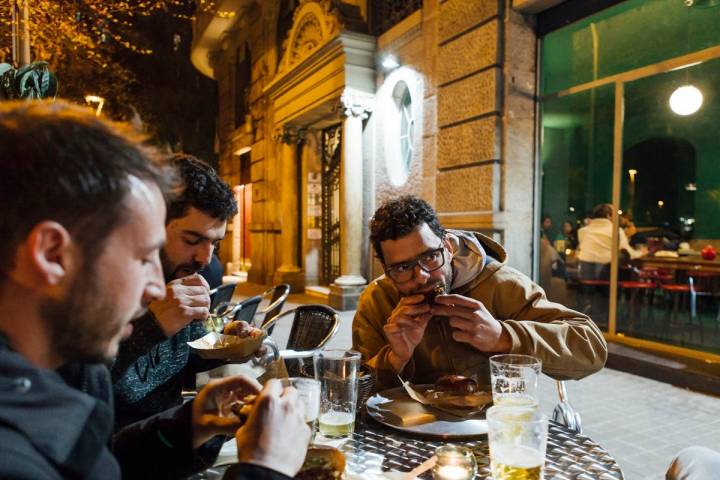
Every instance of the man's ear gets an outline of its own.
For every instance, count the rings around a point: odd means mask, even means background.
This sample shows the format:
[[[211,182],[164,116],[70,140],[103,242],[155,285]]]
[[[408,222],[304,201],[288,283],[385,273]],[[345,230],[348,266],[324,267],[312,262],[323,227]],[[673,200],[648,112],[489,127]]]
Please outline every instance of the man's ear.
[[[66,228],[59,223],[52,221],[45,221],[36,225],[30,232],[26,239],[27,259],[35,277],[46,285],[53,286],[59,285],[73,266],[74,245],[71,237]]]

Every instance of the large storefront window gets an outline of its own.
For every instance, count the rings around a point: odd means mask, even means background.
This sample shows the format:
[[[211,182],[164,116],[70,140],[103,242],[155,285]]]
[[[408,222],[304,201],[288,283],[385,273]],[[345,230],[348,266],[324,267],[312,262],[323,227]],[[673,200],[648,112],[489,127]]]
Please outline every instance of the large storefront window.
[[[629,1],[545,36],[541,46],[541,202],[540,209],[539,278],[549,297],[591,315],[611,339],[695,356],[720,355],[720,263],[707,245],[720,249],[720,138],[720,7],[708,2],[695,2],[690,8],[675,0]]]

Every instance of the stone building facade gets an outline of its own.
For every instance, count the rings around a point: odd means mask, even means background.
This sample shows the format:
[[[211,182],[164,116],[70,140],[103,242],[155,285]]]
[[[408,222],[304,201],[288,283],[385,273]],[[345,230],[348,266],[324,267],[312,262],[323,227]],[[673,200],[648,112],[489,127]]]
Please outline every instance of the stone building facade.
[[[195,67],[219,83],[219,113],[217,137],[221,175],[235,187],[243,208],[220,252],[231,271],[246,270],[250,281],[265,284],[290,283],[294,289],[325,293],[336,308],[351,308],[367,282],[382,272],[367,240],[367,221],[376,207],[386,199],[405,193],[419,194],[436,208],[445,227],[483,231],[505,244],[512,265],[531,275],[533,263],[536,143],[535,124],[536,44],[531,15],[520,13],[547,7],[548,1],[519,1],[486,0],[342,1],[320,0],[218,0],[218,14],[201,16],[195,21],[192,59]]]

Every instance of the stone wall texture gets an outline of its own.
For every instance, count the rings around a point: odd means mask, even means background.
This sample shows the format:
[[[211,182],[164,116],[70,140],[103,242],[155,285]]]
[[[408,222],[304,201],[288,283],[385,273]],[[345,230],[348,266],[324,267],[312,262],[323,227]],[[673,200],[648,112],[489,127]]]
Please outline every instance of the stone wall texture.
[[[470,119],[477,116],[498,110],[497,93],[499,69],[493,68],[450,84],[439,89],[438,111],[438,123],[441,128]]]
[[[498,20],[490,22],[459,37],[450,42],[440,46],[439,59],[439,80],[441,84],[463,77],[498,62],[498,52],[497,48],[498,42]]]
[[[437,179],[437,208],[439,212],[489,211],[493,209],[493,193],[496,188],[495,181],[495,174],[496,164],[487,164],[439,172]]]
[[[440,41],[443,42],[456,35],[472,28],[492,17],[498,15],[498,1],[494,0],[448,0],[440,4],[440,22],[439,33]]]
[[[439,136],[437,165],[440,169],[465,165],[499,158],[500,153],[499,149],[498,128],[499,118],[497,114],[455,126],[441,129]]]

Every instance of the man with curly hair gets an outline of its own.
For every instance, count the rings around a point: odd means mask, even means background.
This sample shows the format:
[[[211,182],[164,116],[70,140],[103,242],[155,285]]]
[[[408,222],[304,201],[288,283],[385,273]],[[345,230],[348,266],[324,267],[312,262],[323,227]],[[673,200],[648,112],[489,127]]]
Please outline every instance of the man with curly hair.
[[[208,283],[213,278],[211,264],[219,261],[212,255],[218,243],[225,235],[227,223],[237,212],[237,205],[231,190],[209,165],[192,156],[179,154],[170,159],[182,183],[180,194],[168,203],[165,227],[167,241],[160,254],[166,286],[166,298],[150,303],[148,313],[135,321],[132,336],[121,345],[119,354],[112,368],[114,386],[117,427],[120,427],[182,403],[181,392],[184,385],[194,383],[195,373],[217,367],[220,363],[204,361],[191,354],[186,342],[195,340],[206,333],[200,321],[206,318],[211,304],[209,290],[219,285],[218,280]]]
[[[441,375],[454,374],[476,377],[485,383],[489,381],[489,356],[499,353],[530,354],[540,359],[545,373],[557,379],[578,379],[602,369],[607,355],[607,346],[601,332],[588,317],[547,299],[543,290],[523,274],[506,265],[507,255],[502,246],[486,236],[475,232],[443,229],[428,202],[413,196],[404,196],[387,202],[376,211],[370,222],[370,239],[378,259],[382,262],[385,274],[372,282],[362,294],[353,323],[353,347],[362,353],[364,362],[375,369],[381,386],[388,387],[398,385],[398,375],[419,384],[433,384]]]

